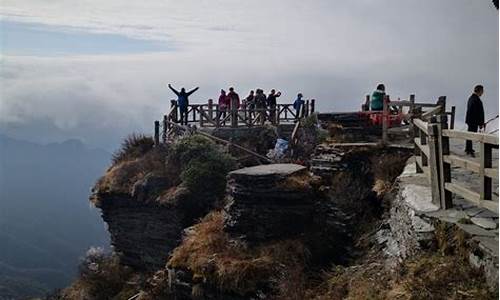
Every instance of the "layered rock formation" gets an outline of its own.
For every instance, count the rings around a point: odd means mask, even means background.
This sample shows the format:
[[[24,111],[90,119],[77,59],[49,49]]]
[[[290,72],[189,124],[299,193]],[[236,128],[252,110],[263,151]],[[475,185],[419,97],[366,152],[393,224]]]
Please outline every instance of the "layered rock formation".
[[[132,267],[137,270],[153,271],[163,267],[170,252],[173,249],[180,243],[182,230],[185,226],[185,214],[182,209],[178,209],[172,205],[159,205],[155,203],[144,204],[131,197],[109,197],[100,205],[103,219],[107,224],[110,233],[112,246],[120,258],[121,263]]]
[[[228,190],[229,202],[226,207],[225,230],[234,236],[244,237],[248,241],[261,241],[278,238],[286,238],[299,234],[312,224],[314,219],[316,196],[311,185],[313,180],[304,166],[292,164],[271,164],[240,169],[229,173],[228,178]]]

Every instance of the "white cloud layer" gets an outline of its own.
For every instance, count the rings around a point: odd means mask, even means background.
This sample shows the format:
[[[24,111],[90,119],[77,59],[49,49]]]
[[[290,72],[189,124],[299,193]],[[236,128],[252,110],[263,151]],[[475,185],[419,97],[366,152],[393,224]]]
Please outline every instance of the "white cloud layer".
[[[88,140],[93,139],[91,130],[103,129],[102,135],[133,129],[148,130],[153,120],[160,117],[171,96],[165,86],[168,82],[189,88],[199,84],[200,90],[193,99],[202,101],[216,97],[219,89],[233,84],[243,94],[256,87],[267,89],[275,87],[284,91],[283,101],[290,101],[298,91],[317,99],[321,110],[357,110],[364,94],[369,93],[377,82],[385,82],[392,97],[405,97],[412,92],[425,101],[444,95],[456,106],[460,117],[464,112],[464,104],[473,86],[478,83],[484,84],[486,89],[484,100],[491,116],[498,112],[498,12],[486,1],[455,0],[437,1],[366,0],[354,1],[214,1],[151,1],[143,2],[125,1],[3,0],[1,12],[4,20],[57,26],[60,30],[118,34],[134,38],[164,42],[175,50],[167,53],[135,55],[68,56],[56,58],[6,56],[2,57],[0,117],[4,124],[22,124],[34,119],[48,119],[69,134],[86,125],[89,132],[78,132]]]

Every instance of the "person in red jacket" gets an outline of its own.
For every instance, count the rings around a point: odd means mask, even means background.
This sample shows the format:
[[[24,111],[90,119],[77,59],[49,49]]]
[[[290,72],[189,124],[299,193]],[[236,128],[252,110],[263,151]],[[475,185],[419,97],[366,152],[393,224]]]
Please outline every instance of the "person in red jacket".
[[[226,93],[225,90],[221,89],[221,92],[218,101],[218,111],[217,118],[219,121],[222,115],[223,120],[226,116],[226,115],[228,107],[228,100],[229,98]]]

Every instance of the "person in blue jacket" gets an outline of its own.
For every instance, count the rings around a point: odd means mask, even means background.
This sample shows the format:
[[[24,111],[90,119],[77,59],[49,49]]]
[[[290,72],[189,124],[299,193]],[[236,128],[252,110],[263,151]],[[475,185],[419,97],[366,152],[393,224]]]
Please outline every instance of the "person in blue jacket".
[[[297,95],[297,99],[294,101],[293,106],[296,111],[296,119],[299,119],[301,117],[300,114],[300,110],[303,105],[304,105],[305,101],[301,99],[303,98],[303,97],[302,93],[300,93]]]
[[[386,94],[385,92],[385,88],[384,84],[379,84],[376,89],[372,94],[370,106],[372,111],[382,111],[383,109],[383,104],[384,98]]]
[[[188,120],[188,113],[187,115],[188,106],[189,102],[188,97],[200,88],[198,87],[197,87],[192,90],[188,92],[186,92],[185,88],[181,88],[180,92],[175,89],[170,85],[172,84],[168,84],[168,86],[172,91],[172,92],[176,94],[178,98],[177,100],[180,111],[181,123],[181,125],[187,125],[188,123],[187,118]]]

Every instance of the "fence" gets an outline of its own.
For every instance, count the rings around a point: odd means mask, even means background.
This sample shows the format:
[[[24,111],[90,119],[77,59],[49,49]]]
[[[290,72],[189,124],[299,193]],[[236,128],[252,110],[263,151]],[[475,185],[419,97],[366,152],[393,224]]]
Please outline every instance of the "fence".
[[[427,122],[421,118],[413,119],[414,131],[415,158],[417,173],[426,173],[431,189],[433,203],[444,209],[453,207],[452,198],[454,194],[460,195],[466,200],[476,205],[498,213],[498,198],[494,199],[492,188],[492,179],[498,180],[498,168],[493,168],[493,159],[492,152],[494,148],[498,149],[499,141],[497,135],[469,132],[449,129],[447,115],[442,114],[428,113],[429,121]],[[462,140],[469,140],[479,143],[479,161],[459,156],[450,152],[450,138]],[[479,193],[461,183],[452,181],[452,167],[471,171],[479,176]]]
[[[187,122],[196,124],[202,127],[215,127],[213,128],[228,127],[234,128],[241,127],[250,127],[262,125],[267,120],[274,124],[278,124],[286,122],[296,122],[301,118],[306,117],[315,112],[315,99],[308,100],[301,106],[298,112],[294,109],[293,104],[277,104],[274,109],[268,108],[255,108],[241,107],[237,109],[222,109],[210,99],[207,104],[189,104],[187,108]],[[171,106],[169,112],[164,117],[163,122],[155,121],[155,142],[159,144],[160,136],[160,130],[162,127],[162,132],[163,140],[165,141],[170,132],[177,127],[174,125],[181,123],[180,117],[180,113],[177,101],[171,99]]]
[[[454,129],[455,113],[455,106],[451,106],[451,111],[446,112],[446,96],[440,96],[436,103],[415,102],[415,95],[411,94],[408,100],[389,101],[389,95],[384,96],[383,109],[381,112],[382,116],[382,142],[387,143],[389,138],[388,135],[391,132],[396,132],[401,131],[405,128],[408,128],[411,133],[413,130],[413,119],[420,118],[427,121],[432,116],[438,114],[445,115],[450,117],[450,129]],[[389,128],[390,119],[392,114],[390,107],[394,108],[396,112],[403,116],[403,121],[407,122],[408,126]],[[366,98],[367,103],[369,103],[370,97],[368,94]],[[408,108],[407,112],[403,114],[404,108]],[[429,109],[428,111],[424,111],[424,109]],[[365,104],[364,107],[365,107],[369,104]]]

